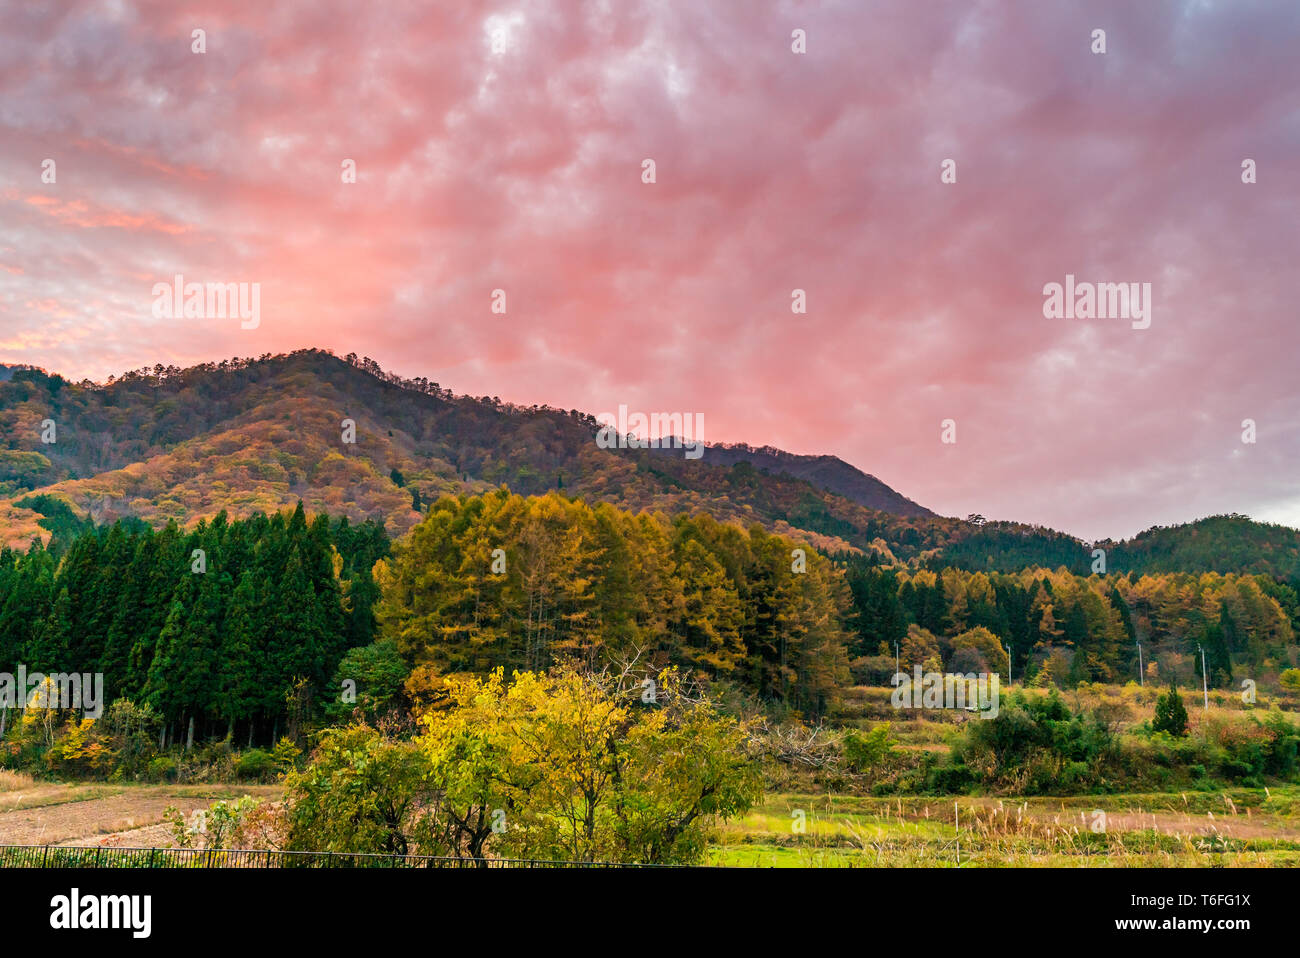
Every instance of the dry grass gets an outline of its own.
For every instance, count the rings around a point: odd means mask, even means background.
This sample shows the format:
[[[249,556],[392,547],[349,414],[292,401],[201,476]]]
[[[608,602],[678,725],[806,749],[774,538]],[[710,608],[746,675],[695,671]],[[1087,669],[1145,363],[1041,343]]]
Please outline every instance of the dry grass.
[[[36,784],[34,779],[26,773],[4,769],[0,769],[0,792],[13,792],[33,788]]]
[[[1299,790],[1292,787],[1279,794],[1253,790],[1218,793],[1094,796],[1005,800],[964,797],[955,800],[915,796],[891,799],[784,794],[773,795],[743,818],[722,825],[710,859],[713,863],[767,867],[794,866],[885,867],[894,866],[948,867],[1059,866],[1105,867],[1290,866],[1300,865],[1300,817],[1294,814],[1291,800]],[[800,833],[792,829],[793,811],[802,808],[807,821]]]

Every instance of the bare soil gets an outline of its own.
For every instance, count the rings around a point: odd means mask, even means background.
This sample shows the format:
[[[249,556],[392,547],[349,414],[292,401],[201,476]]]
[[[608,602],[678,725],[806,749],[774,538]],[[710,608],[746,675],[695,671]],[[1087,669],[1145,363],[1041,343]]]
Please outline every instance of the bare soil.
[[[94,845],[102,842],[137,847],[161,847],[172,844],[169,826],[163,824],[163,813],[171,805],[189,817],[193,811],[209,807],[213,801],[251,795],[272,800],[278,799],[281,791],[278,786],[107,786],[55,785],[39,783],[31,787],[0,792],[0,844],[21,845]]]

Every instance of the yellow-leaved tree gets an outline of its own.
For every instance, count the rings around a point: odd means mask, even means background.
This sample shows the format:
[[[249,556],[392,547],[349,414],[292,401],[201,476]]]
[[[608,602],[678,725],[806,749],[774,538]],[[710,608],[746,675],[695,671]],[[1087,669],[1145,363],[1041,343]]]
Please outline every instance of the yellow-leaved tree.
[[[360,723],[325,732],[307,767],[286,778],[287,847],[291,850],[434,855],[486,860],[490,857],[562,861],[696,863],[703,860],[711,827],[718,821],[746,812],[761,795],[762,779],[758,756],[750,752],[748,727],[718,712],[671,669],[651,675],[631,671],[594,673],[566,665],[546,673],[522,672],[507,680],[500,668],[485,677],[450,676],[444,680],[439,703],[422,718],[423,733],[412,742]]]
[[[454,825],[451,843],[472,854],[486,847],[499,856],[550,860],[693,863],[703,859],[710,828],[716,821],[744,813],[761,795],[761,772],[747,748],[748,730],[684,686],[674,669],[654,676],[583,672],[566,666],[546,674],[518,673],[508,682],[499,668],[487,677],[448,678],[453,706],[426,714],[418,743],[429,763],[429,777],[440,797],[442,815]]]

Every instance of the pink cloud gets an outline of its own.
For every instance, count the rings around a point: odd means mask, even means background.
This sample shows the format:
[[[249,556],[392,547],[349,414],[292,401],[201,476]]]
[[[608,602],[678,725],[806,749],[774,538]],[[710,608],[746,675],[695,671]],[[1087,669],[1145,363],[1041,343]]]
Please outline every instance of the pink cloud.
[[[1274,4],[1101,3],[1074,12],[1033,4],[587,4],[538,1],[511,7],[231,3],[208,13],[161,2],[6,8],[0,15],[0,149],[4,357],[99,379],[132,367],[319,346],[368,354],[406,375],[426,375],[462,392],[597,411],[628,406],[703,411],[709,438],[837,454],[938,511],[1039,521],[1093,538],[1229,510],[1300,520],[1293,477],[1300,453],[1294,248],[1300,193],[1297,10]],[[160,323],[149,317],[150,286],[178,272],[197,280],[262,282],[262,326]],[[1069,274],[1099,281],[1151,282],[1156,297],[1151,328],[1042,318],[1042,287]],[[30,301],[62,303],[71,314],[57,330]],[[1259,443],[1240,444],[1240,420],[1259,422]],[[939,443],[941,420],[958,421],[958,445]],[[1107,29],[1108,53],[1089,53],[1091,30]],[[41,160],[58,159],[58,183],[40,183]],[[1258,162],[1259,183],[1240,183],[1242,158]],[[508,314],[488,311],[494,288],[507,290]],[[807,290],[808,314],[790,313],[793,288]],[[943,159],[957,160],[958,183],[939,183]],[[793,28],[807,30],[808,53],[790,52]],[[207,53],[190,53],[192,29],[207,30]],[[656,160],[658,183],[640,182],[644,158]],[[340,182],[344,159],[357,162],[358,183]]]

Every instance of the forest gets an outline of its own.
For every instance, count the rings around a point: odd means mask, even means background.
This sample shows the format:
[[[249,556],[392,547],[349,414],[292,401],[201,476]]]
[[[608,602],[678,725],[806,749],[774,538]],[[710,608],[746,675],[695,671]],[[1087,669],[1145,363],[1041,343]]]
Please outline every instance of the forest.
[[[364,701],[407,700],[449,675],[546,670],[565,662],[596,671],[614,662],[683,669],[722,696],[738,697],[771,715],[818,722],[832,716],[850,685],[886,685],[895,668],[1000,673],[1004,681],[1067,688],[1082,682],[1200,682],[1203,649],[1210,688],[1228,688],[1244,679],[1268,684],[1297,664],[1293,623],[1300,607],[1294,587],[1264,574],[1179,573],[1090,575],[1034,567],[1012,574],[882,564],[877,554],[821,554],[806,542],[710,517],[635,513],[554,493],[528,497],[501,490],[481,495],[448,495],[434,501],[409,535],[391,543],[381,524],[306,513],[303,509],[232,520],[221,514],[186,531],[173,522],[158,530],[134,521],[78,529],[23,550],[0,550],[0,671],[101,672],[108,702],[124,698],[157,716],[161,744],[222,739],[271,747],[287,729],[301,740],[303,727],[348,714],[339,692],[350,680]]]
[[[900,644],[903,665],[934,663],[960,671],[986,671],[995,664],[1011,680],[1075,686],[1078,682],[1177,681],[1200,681],[1201,667],[1198,646],[1204,649],[1210,687],[1225,687],[1242,677],[1258,678],[1296,665],[1293,625],[1299,608],[1295,587],[1266,575],[1166,573],[1080,576],[1064,570],[1028,569],[1012,574],[973,572],[962,569],[898,569],[851,558],[845,564],[852,594],[856,637],[851,650],[858,678],[880,680],[894,669],[894,644]],[[995,638],[1011,669],[967,652],[957,657],[956,639],[978,631]]]
[[[97,718],[31,701],[23,711],[0,708],[0,772],[19,782],[225,783],[278,789],[272,800],[217,801],[209,811],[221,832],[200,834],[176,811],[167,812],[176,844],[318,851],[582,860],[701,863],[714,855],[746,857],[747,840],[710,852],[718,828],[764,803],[804,802],[791,796],[1041,795],[1287,786],[1300,762],[1300,732],[1285,714],[1300,690],[1294,583],[1251,571],[1078,574],[1063,566],[1005,573],[885,558],[884,550],[820,552],[807,538],[710,516],[630,510],[557,492],[528,496],[504,490],[435,497],[407,535],[391,540],[382,522],[294,509],[152,527],[134,518],[96,525],[49,501],[50,539],[0,551],[0,672],[102,672],[107,708]],[[894,669],[996,674],[1010,687],[992,722],[953,711],[902,715],[890,707]],[[1176,688],[1200,684],[1205,659],[1206,709],[1189,714]],[[1053,830],[1053,855],[1077,848]],[[766,843],[773,827],[763,824],[751,838]]]
[[[284,696],[299,679],[323,689],[344,651],[374,639],[373,607],[378,597],[370,569],[390,546],[381,526],[319,515],[309,521],[301,506],[292,512],[230,521],[222,514],[185,532],[172,522],[157,532],[140,523],[120,522],[82,532],[66,544],[56,538],[48,549],[37,539],[26,552],[0,549],[0,671],[12,672],[20,662],[31,672],[102,672],[107,702],[124,699],[149,707],[160,719],[163,744],[191,737],[230,736],[241,742],[274,742],[290,715]]]

